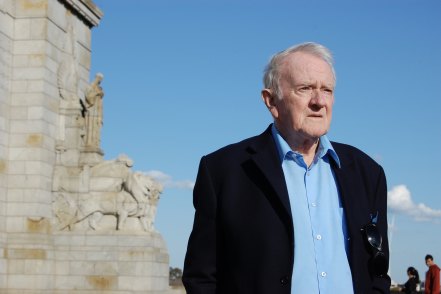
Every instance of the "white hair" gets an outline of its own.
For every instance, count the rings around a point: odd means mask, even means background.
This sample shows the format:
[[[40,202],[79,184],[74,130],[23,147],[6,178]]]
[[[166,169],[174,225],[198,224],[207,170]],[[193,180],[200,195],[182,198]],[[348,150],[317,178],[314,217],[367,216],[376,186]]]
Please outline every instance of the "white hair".
[[[332,54],[330,50],[324,46],[320,44],[311,42],[304,43],[292,46],[272,56],[269,62],[266,66],[264,70],[264,74],[263,78],[264,88],[269,89],[273,89],[276,97],[281,98],[279,83],[280,75],[280,66],[286,57],[296,52],[302,52],[307,53],[322,59],[330,65],[333,75],[335,81],[336,77],[335,71],[333,65],[333,58]]]

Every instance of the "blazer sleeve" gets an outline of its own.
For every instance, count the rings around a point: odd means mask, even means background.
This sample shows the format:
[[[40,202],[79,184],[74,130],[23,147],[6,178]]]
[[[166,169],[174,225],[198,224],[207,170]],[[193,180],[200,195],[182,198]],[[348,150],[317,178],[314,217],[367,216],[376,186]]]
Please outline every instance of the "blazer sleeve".
[[[389,264],[389,252],[388,237],[387,230],[388,232],[387,209],[387,188],[386,179],[384,171],[382,167],[380,167],[380,172],[377,181],[375,197],[374,201],[375,203],[375,210],[378,211],[380,217],[377,224],[381,235],[383,239],[382,249],[386,256]],[[375,276],[373,280],[373,290],[377,293],[390,293],[390,278],[387,274],[382,276]]]
[[[207,294],[216,293],[216,284],[217,280],[216,275],[217,270],[216,239],[217,239],[216,220],[217,201],[212,179],[208,170],[206,157],[202,157],[199,166],[197,178],[193,192],[193,203],[195,210],[194,222],[192,231],[189,240],[184,265],[183,276],[182,278],[187,294]]]

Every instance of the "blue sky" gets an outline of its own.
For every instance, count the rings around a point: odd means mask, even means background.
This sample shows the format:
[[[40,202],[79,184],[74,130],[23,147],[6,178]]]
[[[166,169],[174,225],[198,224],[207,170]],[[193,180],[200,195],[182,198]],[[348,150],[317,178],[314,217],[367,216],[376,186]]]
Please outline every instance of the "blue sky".
[[[334,52],[337,83],[333,120],[329,136],[332,140],[351,144],[363,150],[383,166],[388,180],[389,202],[389,222],[394,221],[391,230],[391,276],[396,282],[405,283],[407,266],[415,266],[423,277],[426,270],[423,257],[428,253],[433,254],[437,263],[441,265],[441,114],[441,2],[437,0],[417,1],[398,0],[348,1],[286,1],[278,0],[208,1],[198,0],[178,1],[94,0],[104,13],[100,26],[93,29],[91,79],[97,71],[104,73],[104,124],[102,132],[102,147],[108,160],[123,152],[135,161],[134,169],[160,175],[166,187],[159,204],[156,226],[168,244],[171,266],[182,268],[188,236],[193,222],[192,189],[200,157],[223,146],[260,133],[271,123],[271,118],[260,98],[262,71],[271,55],[294,44],[307,41],[322,43]]]

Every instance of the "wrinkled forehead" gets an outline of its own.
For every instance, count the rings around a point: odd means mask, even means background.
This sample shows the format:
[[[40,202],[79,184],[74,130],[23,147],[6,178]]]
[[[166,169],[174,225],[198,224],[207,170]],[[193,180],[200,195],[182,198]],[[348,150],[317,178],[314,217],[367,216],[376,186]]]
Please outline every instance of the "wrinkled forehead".
[[[297,80],[301,79],[307,81],[315,81],[319,80],[331,86],[335,85],[335,78],[333,73],[332,68],[326,61],[319,57],[308,53],[300,52],[296,52],[288,55],[280,62],[280,78],[287,78],[291,80]]]

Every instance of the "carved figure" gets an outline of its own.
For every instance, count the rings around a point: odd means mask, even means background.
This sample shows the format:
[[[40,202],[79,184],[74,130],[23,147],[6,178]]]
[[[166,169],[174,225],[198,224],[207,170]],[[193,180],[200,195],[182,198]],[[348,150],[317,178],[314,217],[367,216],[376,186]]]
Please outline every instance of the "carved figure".
[[[133,172],[120,184],[111,191],[93,192],[79,196],[78,200],[68,199],[63,195],[59,196],[54,206],[56,208],[55,213],[59,222],[59,229],[72,229],[74,224],[84,221],[87,221],[90,228],[94,230],[99,230],[99,222],[104,215],[114,215],[117,219],[116,230],[123,230],[125,221],[129,217],[134,217],[138,218],[144,230],[149,231],[153,230],[153,224],[156,212],[157,202],[163,187],[158,184],[150,177],[139,172]]]
[[[100,85],[103,79],[103,75],[101,73],[97,73],[94,81],[90,84],[86,90],[85,96],[87,112],[86,113],[86,139],[85,143],[86,147],[93,147],[97,149],[100,147],[100,143],[101,129],[103,122],[103,105],[102,101],[104,94],[102,87]]]
[[[77,201],[71,197],[64,193],[59,192],[53,202],[53,207],[55,216],[57,221],[56,226],[58,230],[62,230],[66,228],[70,230],[72,229],[72,225],[76,222],[76,217],[78,208]]]
[[[149,176],[139,173],[139,177],[144,178],[146,184],[147,184],[149,192],[149,197],[146,199],[145,198],[139,199],[138,206],[138,211],[128,217],[134,217],[138,218],[142,226],[145,231],[154,231],[154,226],[153,226],[156,215],[157,208],[157,204],[159,200],[162,189],[162,185],[152,180]],[[133,195],[140,195],[139,190],[137,193],[137,185],[132,185],[129,181],[124,184],[127,190],[131,190]],[[145,200],[148,202],[143,203]],[[130,189],[130,185],[132,186]]]

